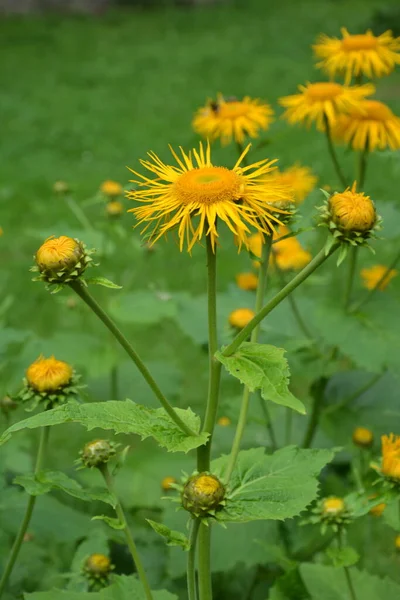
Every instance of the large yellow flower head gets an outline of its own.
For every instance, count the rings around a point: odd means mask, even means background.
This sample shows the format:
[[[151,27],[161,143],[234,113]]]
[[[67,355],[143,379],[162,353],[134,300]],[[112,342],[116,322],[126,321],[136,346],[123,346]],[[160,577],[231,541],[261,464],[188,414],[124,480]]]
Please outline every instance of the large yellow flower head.
[[[270,235],[275,225],[280,223],[277,213],[285,214],[282,210],[270,205],[273,201],[290,201],[290,191],[274,182],[265,181],[267,175],[273,172],[275,161],[263,160],[252,165],[240,167],[241,163],[249,148],[248,146],[232,169],[212,164],[209,143],[206,148],[200,143],[199,151],[186,153],[181,147],[181,157],[170,148],[177,165],[166,165],[153,153],[149,153],[150,160],[141,161],[142,166],[155,175],[153,179],[132,171],[138,179],[132,181],[140,186],[135,190],[128,192],[127,196],[145,205],[131,209],[139,223],[145,225],[141,233],[148,232],[151,244],[173,229],[177,230],[181,252],[186,242],[188,251],[205,236],[209,236],[214,251],[218,237],[217,221],[223,221],[236,237],[239,249],[243,245],[247,248],[249,244],[248,239],[252,229]]]
[[[342,39],[328,37],[324,34],[320,35],[313,49],[317,58],[322,60],[316,65],[321,68],[333,78],[337,75],[345,75],[345,83],[349,84],[353,76],[359,76],[364,75],[369,78],[381,77],[392,72],[396,64],[400,64],[400,38],[394,38],[390,30],[376,37],[369,29],[365,34],[350,35],[346,28],[341,28]]]
[[[398,483],[400,483],[400,437],[391,433],[389,436],[383,435],[381,439],[382,443],[382,460],[381,473],[390,479],[394,480]]]
[[[298,240],[294,237],[289,237],[272,245],[273,254],[272,259],[279,269],[286,271],[287,270],[299,270],[303,268],[311,261],[312,257],[311,253],[304,249]]]
[[[361,275],[363,282],[364,287],[371,290],[376,288],[382,291],[386,288],[392,279],[398,275],[398,271],[394,269],[389,269],[383,265],[375,265],[369,268],[365,268],[361,270]]]
[[[309,167],[296,164],[288,168],[278,172],[276,175],[270,175],[274,177],[276,182],[287,186],[293,193],[293,198],[296,204],[300,204],[316,186],[318,179],[312,172],[312,171]]]
[[[71,383],[73,372],[72,367],[66,362],[58,360],[53,356],[47,359],[41,356],[29,366],[26,372],[26,378],[28,383],[31,388],[38,392],[51,393],[59,390]]]
[[[215,101],[208,101],[205,107],[200,108],[197,112],[193,120],[193,127],[195,131],[205,138],[212,140],[219,139],[221,140],[222,145],[227,145],[233,140],[241,145],[244,142],[246,137],[254,138],[258,137],[260,130],[266,130],[269,126],[273,119],[273,109],[267,104],[258,99],[252,99],[247,96],[240,100],[233,98],[224,98],[220,93]]]
[[[334,82],[317,82],[298,86],[300,93],[280,98],[279,103],[287,109],[282,116],[291,124],[304,123],[309,127],[314,121],[319,130],[325,130],[325,121],[327,120],[330,126],[334,124],[339,114],[346,113],[352,110],[359,110],[359,101],[374,93],[375,89],[372,84],[350,87],[341,85]]]
[[[383,103],[376,100],[362,100],[359,105],[362,112],[358,111],[352,111],[347,115],[340,115],[334,127],[333,132],[334,137],[338,140],[350,144],[353,149],[373,151],[376,149],[382,150],[388,148],[392,150],[398,150],[400,147],[400,118],[393,114],[389,107]]]

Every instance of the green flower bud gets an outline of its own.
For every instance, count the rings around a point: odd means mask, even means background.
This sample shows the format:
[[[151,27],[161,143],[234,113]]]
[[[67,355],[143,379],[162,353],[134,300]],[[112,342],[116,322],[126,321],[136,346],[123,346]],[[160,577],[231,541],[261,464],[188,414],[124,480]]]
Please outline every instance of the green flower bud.
[[[95,467],[98,468],[109,461],[116,453],[116,445],[106,440],[98,439],[100,440],[95,440],[86,444],[80,454],[81,460],[84,465],[89,468]]]
[[[188,479],[183,488],[181,498],[183,507],[190,512],[197,516],[203,516],[214,515],[217,510],[221,509],[224,504],[225,490],[224,486],[217,477],[206,472],[204,472],[193,476]]]

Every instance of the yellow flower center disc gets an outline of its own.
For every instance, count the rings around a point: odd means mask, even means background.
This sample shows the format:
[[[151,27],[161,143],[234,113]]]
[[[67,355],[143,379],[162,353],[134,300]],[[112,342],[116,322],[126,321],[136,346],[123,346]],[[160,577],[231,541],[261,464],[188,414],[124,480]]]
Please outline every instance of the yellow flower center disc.
[[[319,82],[321,83],[310,84],[307,89],[307,93],[309,97],[313,100],[320,101],[328,100],[333,98],[342,93],[342,86],[339,84],[331,82]]]
[[[205,204],[211,204],[219,202],[234,201],[241,198],[244,188],[242,178],[238,174],[223,167],[203,167],[186,172],[180,176],[174,185],[177,196],[182,204],[194,203]]]
[[[346,37],[342,41],[342,49],[348,52],[354,51],[365,50],[374,50],[377,46],[377,40],[374,36],[366,34],[361,34],[359,35],[354,35]]]

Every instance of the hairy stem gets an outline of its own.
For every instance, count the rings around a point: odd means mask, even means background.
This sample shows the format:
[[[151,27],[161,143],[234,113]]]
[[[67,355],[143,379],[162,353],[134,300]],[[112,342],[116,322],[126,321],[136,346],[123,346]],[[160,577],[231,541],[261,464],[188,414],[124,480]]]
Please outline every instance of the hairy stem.
[[[349,600],[357,600],[357,598],[352,580],[350,571],[349,567],[345,566],[346,567],[343,567],[345,575],[347,585],[349,593]],[[338,529],[337,536],[339,550],[343,547],[342,540],[342,532],[340,528]]]
[[[103,476],[107,487],[110,493],[116,499],[115,511],[120,523],[123,525],[123,529],[128,547],[130,552],[139,578],[143,587],[145,594],[147,600],[153,600],[152,594],[144,568],[142,563],[135,543],[127,522],[123,508],[115,492],[114,482],[111,474],[106,464],[104,462],[99,468],[99,470]]]
[[[68,284],[97,316],[109,330],[124,349],[132,360],[155,395],[165,410],[180,429],[187,435],[195,436],[197,434],[189,428],[181,419],[163,394],[140,357],[123,334],[109,316],[105,312],[91,295],[86,287],[80,281],[73,281]]]
[[[332,138],[330,125],[327,117],[324,114],[324,119],[325,129],[329,153],[333,163],[337,176],[344,188],[347,188],[348,186],[347,182],[338,160]]]
[[[187,561],[187,580],[188,596],[188,600],[197,600],[196,581],[196,551],[197,539],[199,528],[201,523],[201,519],[197,518],[192,520],[191,525],[191,529],[189,539],[190,547],[188,552]]]
[[[222,354],[227,357],[231,356],[250,335],[254,328],[278,305],[295,289],[324,262],[327,258],[335,252],[340,244],[334,244],[327,254],[324,247],[320,251],[304,269],[299,272],[288,284],[273,297],[237,335],[231,343],[223,350]]]
[[[23,519],[13,545],[7,562],[0,582],[0,598],[2,597],[19,554],[22,543],[30,522],[36,502],[37,496],[30,495]],[[44,426],[41,430],[39,444],[34,472],[36,476],[42,468],[45,456],[50,428]]]
[[[277,439],[275,433],[270,414],[267,401],[263,399],[260,393],[258,395],[262,412],[263,412],[266,426],[269,435],[271,446],[274,451],[278,449]]]
[[[251,395],[248,387],[244,386],[243,394],[240,412],[229,460],[228,466],[225,475],[226,481],[229,481],[235,465],[240,448],[246,424],[250,398]],[[263,305],[267,279],[267,274],[272,241],[272,235],[264,237],[262,248],[261,261],[256,295],[255,310],[257,312],[261,309]],[[251,342],[256,342],[258,338],[260,327],[260,322],[253,329],[251,333]],[[266,426],[270,425],[270,419]]]
[[[301,332],[309,339],[314,339],[313,335],[308,328],[300,312],[297,304],[293,294],[289,294],[288,299],[293,315],[296,321]],[[281,285],[283,287],[287,284],[285,276],[283,272],[279,267],[275,259],[274,264],[280,279]]]

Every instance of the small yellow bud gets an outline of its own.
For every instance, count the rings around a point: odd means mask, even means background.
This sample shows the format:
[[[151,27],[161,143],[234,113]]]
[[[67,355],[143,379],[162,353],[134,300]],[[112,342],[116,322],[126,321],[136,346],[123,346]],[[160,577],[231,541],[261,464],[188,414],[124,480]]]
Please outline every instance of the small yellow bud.
[[[164,491],[169,491],[172,489],[171,484],[173,484],[177,483],[177,481],[174,477],[170,476],[168,476],[164,478],[161,483],[161,486]]]
[[[54,192],[58,194],[65,194],[69,191],[69,187],[67,183],[64,181],[59,180],[54,183],[53,188]]]
[[[124,209],[122,202],[117,200],[113,200],[113,201],[108,202],[106,206],[106,211],[109,217],[117,217],[121,215]]]
[[[395,539],[395,547],[397,551],[400,551],[400,535],[397,535]]]
[[[86,467],[90,468],[95,467],[99,468],[110,460],[116,453],[116,446],[107,440],[98,439],[90,442],[86,444],[80,454],[82,462]]]
[[[225,487],[216,476],[208,473],[200,473],[189,478],[184,487],[182,493],[182,504],[185,509],[198,516],[206,516],[210,513],[213,514],[217,510],[221,508],[225,493]]]
[[[226,416],[223,416],[218,419],[217,424],[223,427],[227,427],[227,426],[231,425],[231,420],[230,418]]]
[[[92,577],[97,578],[102,578],[107,577],[110,573],[112,569],[112,565],[110,559],[106,556],[102,554],[93,554],[88,557],[85,563],[85,569]]]
[[[366,448],[370,447],[373,443],[373,433],[369,429],[362,427],[357,427],[353,432],[352,439],[354,444],[360,447]]]
[[[356,183],[354,183],[351,189],[347,188],[344,192],[335,194],[329,199],[329,203],[332,219],[339,229],[346,232],[367,232],[373,228],[377,220],[377,216],[374,204],[369,196],[356,192]]]
[[[121,195],[123,192],[123,188],[120,183],[117,182],[112,180],[106,180],[101,184],[100,191],[104,194],[111,197],[115,197]]]
[[[256,313],[252,310],[247,308],[241,308],[237,309],[230,313],[229,318],[229,324],[233,327],[238,329],[242,329],[252,320]]]
[[[243,290],[249,291],[253,291],[257,289],[258,281],[258,277],[254,273],[248,272],[250,273],[241,273],[236,276],[236,282],[238,287]]]
[[[29,366],[26,372],[26,378],[29,386],[38,393],[53,393],[60,390],[71,382],[73,374],[73,370],[71,366],[65,362],[58,360],[53,356],[47,359],[41,356]]]
[[[345,504],[342,498],[332,496],[324,499],[322,505],[322,512],[324,516],[335,517],[343,513],[345,509]]]
[[[381,516],[385,509],[387,505],[386,503],[380,503],[370,509],[369,514],[375,517],[377,517]]]

